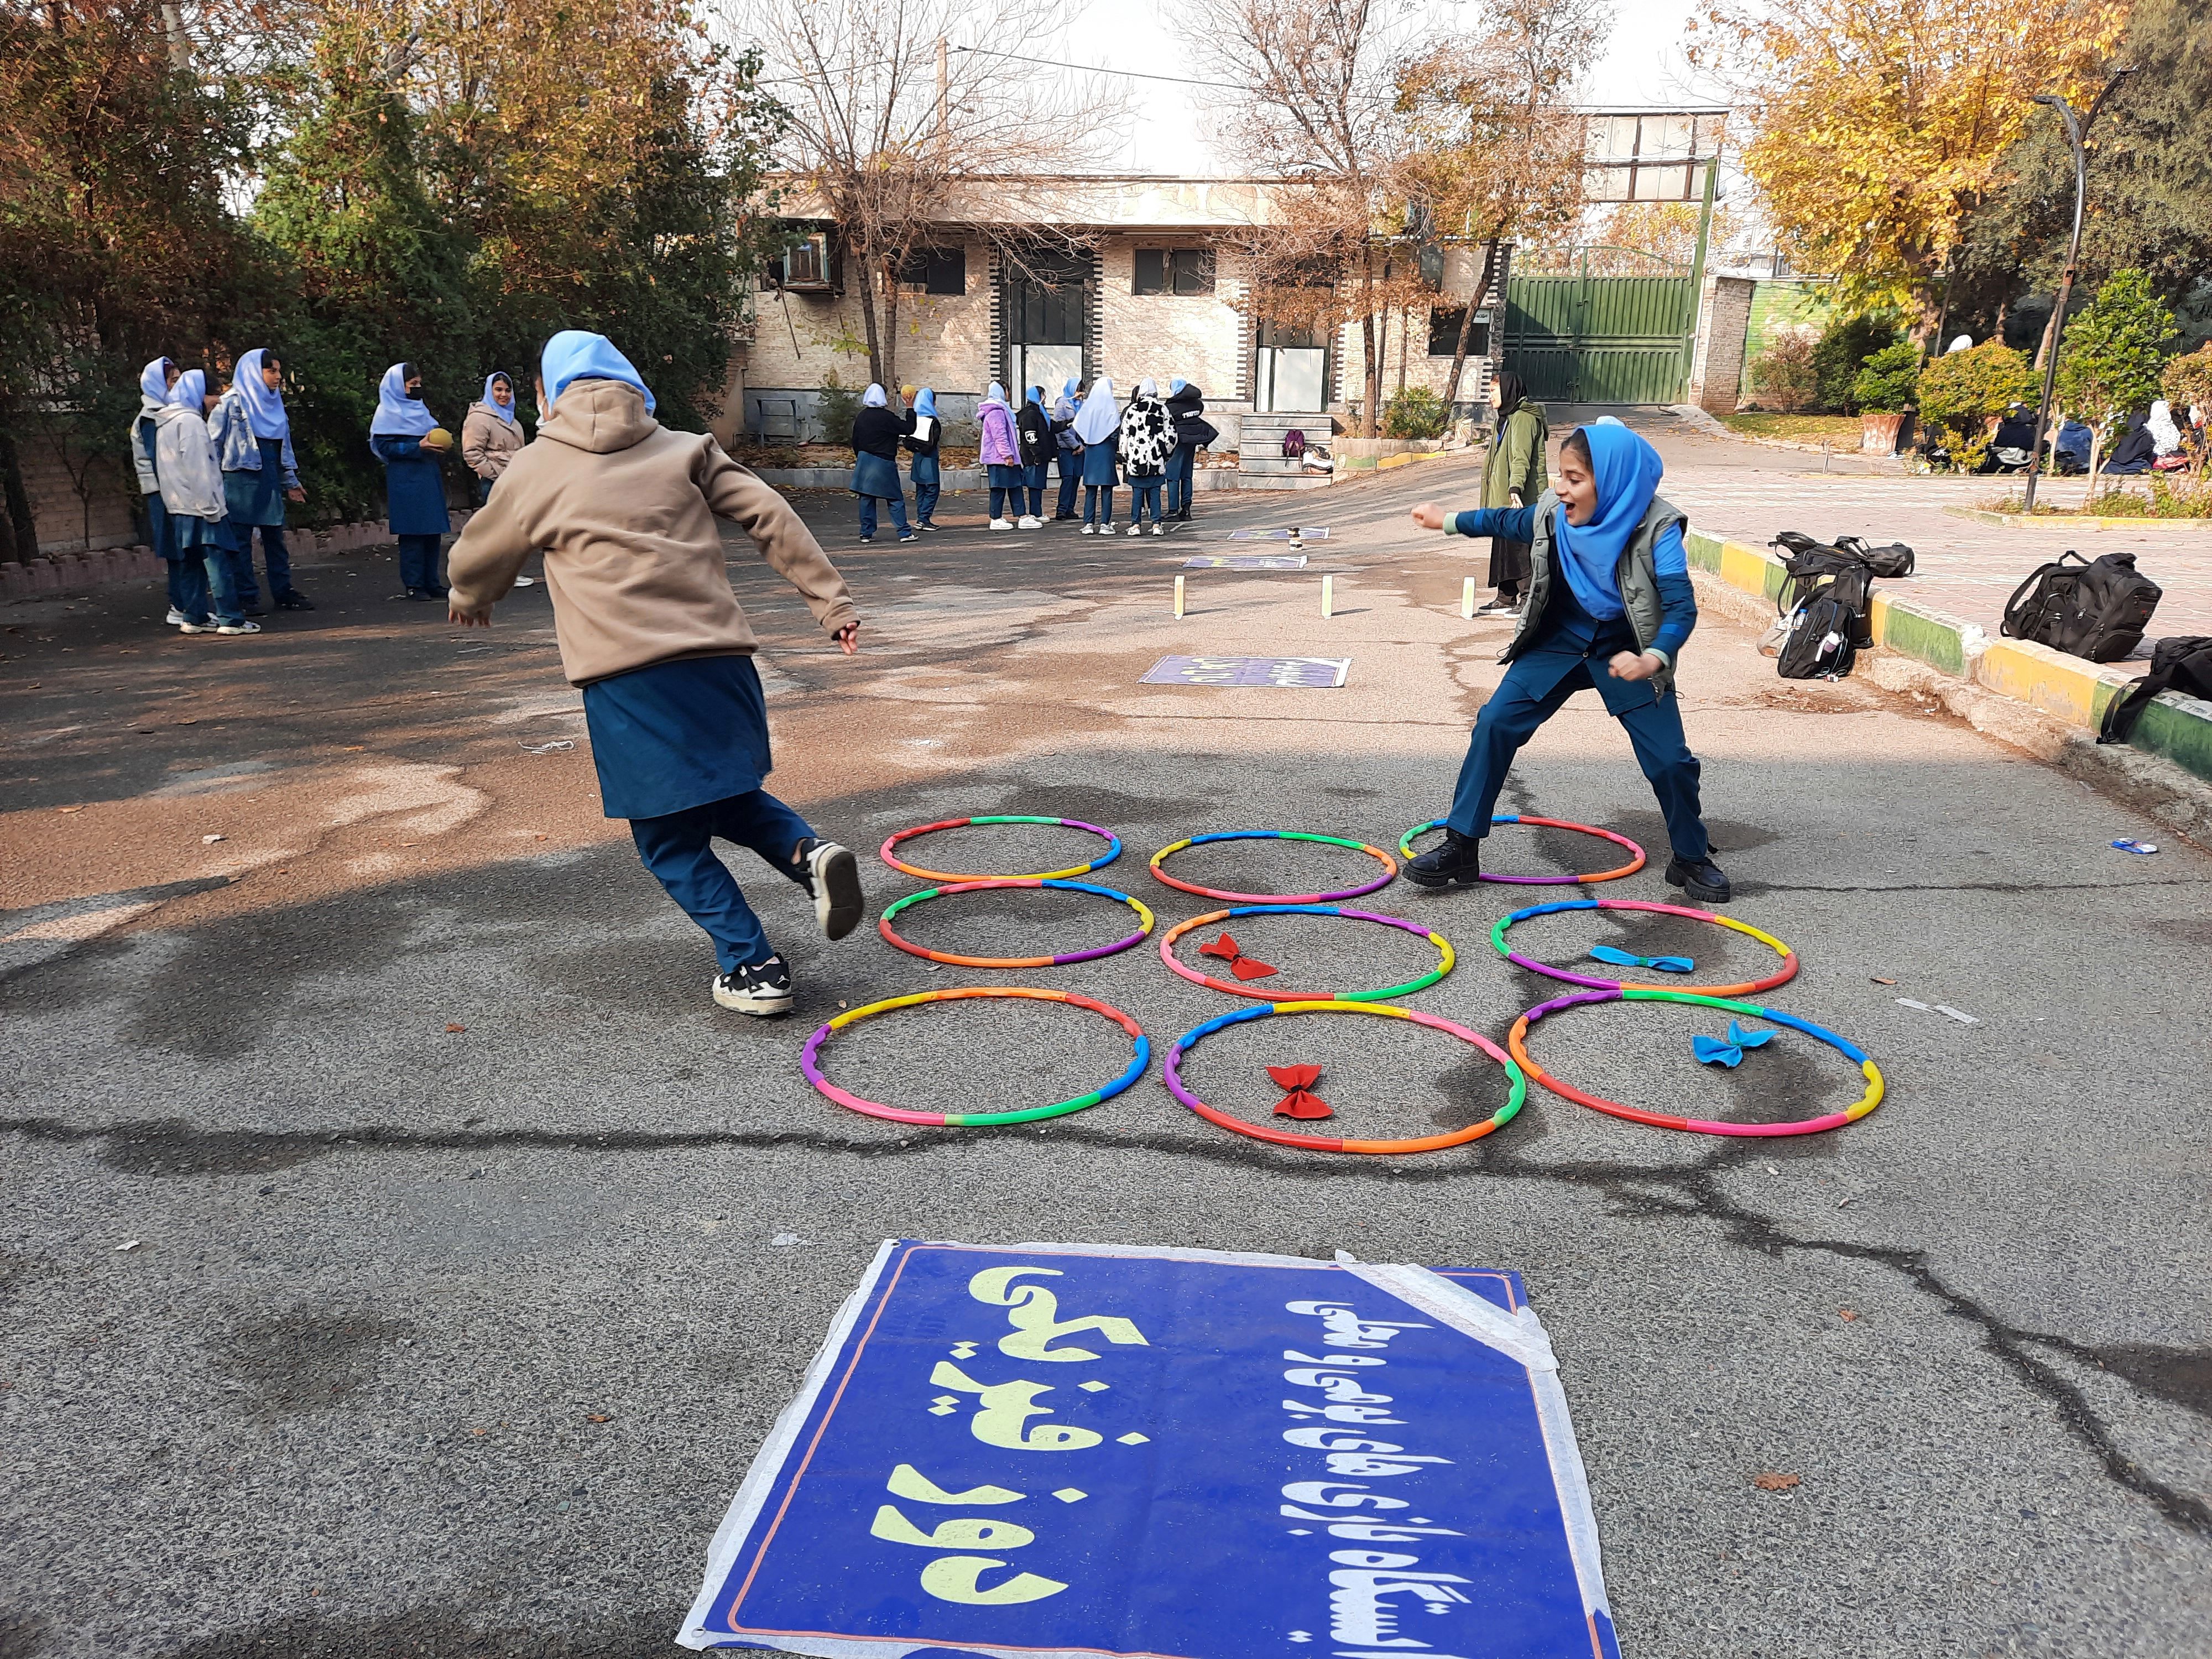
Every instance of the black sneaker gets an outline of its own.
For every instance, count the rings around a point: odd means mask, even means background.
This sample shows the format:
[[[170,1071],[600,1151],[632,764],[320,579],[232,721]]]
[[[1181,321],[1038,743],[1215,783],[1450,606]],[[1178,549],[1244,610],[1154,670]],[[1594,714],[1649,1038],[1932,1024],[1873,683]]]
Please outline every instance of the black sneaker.
[[[250,618],[262,617],[268,614],[266,608],[263,607],[258,600],[243,604],[241,607],[242,615]]]
[[[713,998],[720,1006],[756,1017],[772,1017],[789,1012],[793,1004],[793,988],[788,970],[780,956],[773,956],[761,963],[744,965],[718,976],[713,983]]]
[[[854,854],[836,842],[811,838],[800,844],[798,863],[798,880],[814,900],[818,924],[826,938],[835,940],[848,935],[865,916],[865,901]]]
[[[1409,881],[1426,888],[1442,888],[1474,884],[1480,880],[1479,860],[1480,841],[1447,828],[1441,844],[1408,861],[1404,872]]]
[[[316,609],[315,605],[303,595],[295,591],[290,591],[277,598],[275,602],[279,610],[299,611],[311,611]]]
[[[1519,599],[1499,596],[1476,609],[1474,614],[1478,617],[1516,615],[1519,609]]]
[[[1668,884],[1684,889],[1686,896],[1699,902],[1723,904],[1729,902],[1732,890],[1728,877],[1709,859],[1693,863],[1677,856],[1671,860],[1664,876]]]
[[[443,600],[447,596],[437,591],[426,588],[409,588],[404,596],[407,600],[420,602],[433,602]]]

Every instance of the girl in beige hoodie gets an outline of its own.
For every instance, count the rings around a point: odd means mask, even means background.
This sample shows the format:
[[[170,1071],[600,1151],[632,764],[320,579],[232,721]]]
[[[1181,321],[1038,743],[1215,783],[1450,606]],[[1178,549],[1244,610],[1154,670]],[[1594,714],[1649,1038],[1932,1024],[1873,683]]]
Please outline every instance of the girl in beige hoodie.
[[[670,431],[653,419],[655,399],[629,361],[604,337],[568,330],[553,337],[543,352],[538,406],[550,412],[447,556],[452,620],[483,627],[532,551],[542,548],[564,672],[581,690],[606,817],[628,818],[642,862],[714,942],[720,969],[712,992],[720,1006],[757,1016],[788,1012],[793,998],[789,971],[710,843],[717,837],[749,848],[813,896],[818,923],[832,940],[852,932],[865,913],[855,859],[760,786],[771,767],[763,694],[752,659],[757,641],[730,586],[716,518],[741,524],[770,565],[798,587],[817,619],[849,656],[856,648],[858,618],[842,579],[787,501],[705,435]]]

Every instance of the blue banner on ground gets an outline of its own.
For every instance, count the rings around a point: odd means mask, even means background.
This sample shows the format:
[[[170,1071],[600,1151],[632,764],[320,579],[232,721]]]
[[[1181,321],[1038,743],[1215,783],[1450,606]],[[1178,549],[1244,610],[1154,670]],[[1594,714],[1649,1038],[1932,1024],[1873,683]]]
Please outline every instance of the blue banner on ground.
[[[1170,655],[1160,659],[1140,678],[1142,684],[1306,689],[1332,689],[1342,687],[1347,678],[1352,659]]]
[[[1124,1655],[1198,1659],[1617,1659],[1586,1486],[1547,1340],[1511,1273],[1323,1262],[1293,1257],[1074,1244],[991,1247],[896,1241],[884,1245],[753,1465],[713,1543],[704,1584],[678,1639],[690,1648],[761,1648],[843,1659],[947,1650],[993,1656]]]

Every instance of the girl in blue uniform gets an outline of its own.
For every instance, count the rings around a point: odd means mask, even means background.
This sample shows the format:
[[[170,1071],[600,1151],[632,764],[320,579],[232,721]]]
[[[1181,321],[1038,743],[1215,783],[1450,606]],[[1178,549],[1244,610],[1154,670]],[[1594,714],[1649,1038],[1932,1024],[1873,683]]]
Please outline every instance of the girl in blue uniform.
[[[450,525],[445,498],[441,462],[453,443],[422,400],[422,377],[412,364],[391,365],[380,382],[379,404],[371,425],[371,449],[386,466],[388,526],[397,539],[401,577],[409,600],[430,601],[447,599],[448,588],[439,574],[440,551]]]

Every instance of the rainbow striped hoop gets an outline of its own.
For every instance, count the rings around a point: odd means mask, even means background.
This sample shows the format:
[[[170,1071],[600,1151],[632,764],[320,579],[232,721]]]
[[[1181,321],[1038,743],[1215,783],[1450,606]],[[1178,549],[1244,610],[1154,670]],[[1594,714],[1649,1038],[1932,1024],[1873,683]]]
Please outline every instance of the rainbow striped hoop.
[[[885,908],[878,921],[879,934],[895,948],[936,963],[974,968],[1000,969],[1055,966],[1097,959],[1130,949],[1143,941],[1153,930],[1156,918],[1147,908],[1130,896],[1101,885],[1050,878],[1010,878],[978,880],[927,889],[897,900]],[[1009,889],[1043,889],[1076,891],[1111,898],[1134,909],[1139,923],[1138,931],[1110,945],[1048,956],[1016,958],[987,958],[964,956],[925,949],[900,936],[891,927],[892,919],[908,908],[942,896],[982,890]]]
[[[1308,832],[1274,830],[1214,832],[1189,837],[1161,848],[1149,860],[1152,874],[1166,885],[1193,895],[1236,903],[1283,904],[1326,904],[1364,896],[1388,884],[1397,874],[1397,863],[1383,850],[1357,841]],[[1366,854],[1382,863],[1384,874],[1372,882],[1337,891],[1303,895],[1253,894],[1218,890],[1186,883],[1165,873],[1161,866],[1170,855],[1193,846],[1230,841],[1268,839],[1297,841],[1340,847]]]
[[[909,828],[893,834],[883,843],[878,854],[887,865],[902,872],[926,880],[958,884],[989,880],[1054,880],[1076,878],[1112,864],[1123,849],[1121,839],[1110,830],[1080,821],[1030,815],[987,815],[947,820]],[[1069,868],[1015,877],[1000,872],[942,872],[906,864],[894,855],[894,849],[905,841],[936,831],[973,825],[1024,824],[1063,826],[1101,836],[1109,843],[1105,854],[1087,863]]]
[[[1242,997],[1279,1003],[1337,1001],[1366,1002],[1389,1000],[1420,990],[1441,981],[1454,967],[1456,956],[1448,939],[1421,924],[1398,918],[1330,904],[1243,905],[1203,915],[1177,924],[1163,937],[1159,948],[1163,961],[1178,975],[1207,988]],[[1293,914],[1334,916],[1382,924],[1424,938],[1440,951],[1440,962],[1431,971],[1407,982],[1370,990],[1349,992],[1294,993],[1218,979],[1187,967],[1175,955],[1175,944],[1183,934],[1208,925],[1242,916]]]
[[[1632,860],[1614,869],[1595,873],[1545,876],[1495,875],[1486,871],[1480,873],[1479,880],[1509,884],[1572,884],[1606,882],[1632,875],[1645,866],[1645,849],[1630,838],[1601,828],[1562,820],[1523,814],[1492,814],[1492,825],[1516,824],[1554,828],[1598,837],[1631,850]],[[1413,827],[1400,839],[1399,855],[1409,861],[1414,855],[1413,842],[1422,834],[1443,827],[1446,820],[1437,818]]]
[[[1787,982],[1798,972],[1799,962],[1794,951],[1779,939],[1752,926],[1723,915],[1685,907],[1638,901],[1605,899],[1577,899],[1527,907],[1502,917],[1491,931],[1492,944],[1510,963],[1539,975],[1583,988],[1606,991],[1643,991],[1678,995],[1696,994],[1722,997],[1754,994]],[[1747,935],[1772,949],[1783,958],[1779,970],[1767,976],[1740,984],[1677,988],[1632,983],[1583,975],[1538,962],[1511,951],[1505,939],[1508,930],[1516,923],[1535,916],[1572,910],[1601,908],[1638,911],[1679,916],[1707,922]]]

